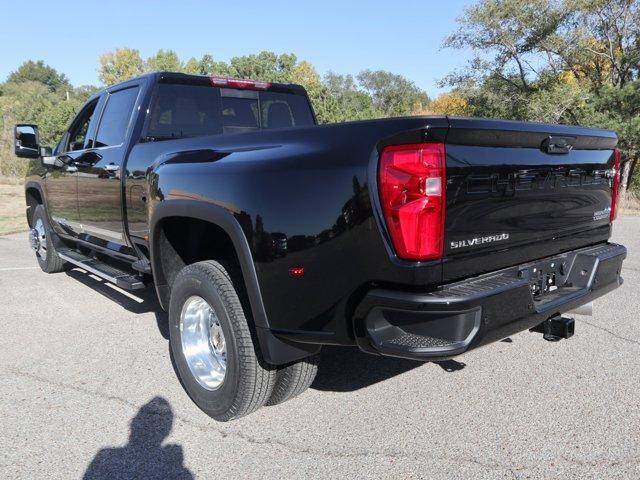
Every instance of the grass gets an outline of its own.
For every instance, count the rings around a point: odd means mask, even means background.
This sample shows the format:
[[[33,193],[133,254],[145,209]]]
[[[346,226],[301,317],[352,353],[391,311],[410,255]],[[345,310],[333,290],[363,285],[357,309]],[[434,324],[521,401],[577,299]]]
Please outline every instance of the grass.
[[[25,202],[23,180],[9,177],[0,177],[0,235],[25,231],[29,229],[26,220]]]

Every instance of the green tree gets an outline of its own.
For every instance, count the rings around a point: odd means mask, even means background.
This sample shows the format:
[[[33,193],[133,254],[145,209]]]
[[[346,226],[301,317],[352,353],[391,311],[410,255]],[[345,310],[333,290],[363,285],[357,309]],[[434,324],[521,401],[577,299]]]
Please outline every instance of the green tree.
[[[67,77],[48,65],[41,61],[34,61],[30,60],[25,62],[15,71],[10,74],[7,79],[7,83],[20,83],[28,81],[38,82],[46,85],[50,92],[70,90],[71,86]]]
[[[562,24],[548,46],[543,44],[543,50],[557,57],[561,68],[571,71],[577,78],[586,78],[594,90],[611,85],[617,88],[621,88],[638,78],[640,67],[640,3],[636,0],[566,0],[562,3],[567,12],[567,21]]]
[[[40,125],[40,140],[42,145],[53,146],[59,139],[82,104],[86,100],[85,96],[71,92],[67,101],[67,96],[49,91],[48,86],[40,82],[26,81],[21,83],[6,83],[2,88],[3,94],[0,98],[0,112],[2,112],[0,119],[0,174],[10,176],[20,176],[24,175],[29,164],[23,160],[16,159],[13,154],[13,126],[17,123],[34,123]]]
[[[185,73],[201,75],[213,75],[226,76],[230,75],[230,66],[224,62],[218,62],[214,60],[213,56],[209,54],[205,54],[200,60],[193,57],[188,60],[182,68]]]
[[[263,51],[257,54],[235,57],[230,60],[227,73],[231,76],[240,78],[257,79],[275,82],[286,82],[293,69],[297,63],[297,57],[293,54],[278,54],[268,51]]]
[[[374,108],[380,112],[385,116],[391,117],[409,115],[417,109],[427,105],[429,102],[429,98],[425,92],[421,90],[411,81],[400,75],[385,71],[378,71],[364,70],[358,74],[357,79],[364,90],[371,96]]]
[[[455,92],[463,96],[472,115],[566,123],[607,126],[618,131],[624,159],[630,161],[624,170],[627,175],[638,156],[637,146],[640,140],[633,111],[623,99],[632,96],[627,86],[638,81],[640,73],[640,3],[635,0],[533,0],[526,2],[518,0],[481,0],[467,9],[459,20],[460,28],[445,40],[445,47],[470,49],[476,55],[464,70],[450,74],[442,83],[454,87]]]
[[[171,50],[164,50],[160,49],[155,55],[148,58],[145,63],[145,71],[165,71],[178,72],[183,71],[183,64],[175,51]]]
[[[6,83],[0,85],[0,151],[0,175],[19,176],[24,175],[30,163],[16,158],[13,154],[13,126],[17,123],[34,123],[39,125],[41,145],[53,146],[59,139],[81,106],[91,94],[96,91],[96,87],[86,86],[75,88],[71,86],[65,76],[42,62],[27,61],[17,70],[9,76]]]
[[[640,159],[640,79],[628,82],[621,88],[616,88],[612,86],[605,86],[596,93],[592,93],[586,106],[582,113],[584,123],[599,127],[612,129],[616,131],[619,137],[619,147],[629,159]],[[625,162],[625,170],[622,180],[624,185],[630,183],[636,186],[640,186],[640,171],[635,167],[633,179],[628,178],[633,166],[632,162]]]
[[[373,99],[369,93],[360,89],[352,75],[341,75],[331,72],[324,76],[323,82],[326,88],[334,100],[333,112],[330,121],[335,122],[370,119],[383,116],[383,112],[375,108],[373,103]]]
[[[102,83],[106,85],[111,85],[128,79],[144,73],[144,63],[138,50],[127,48],[119,48],[112,52],[107,52],[101,55],[99,61],[100,61],[99,78]]]
[[[202,69],[202,66],[199,60],[194,57],[190,57],[185,63],[183,67],[185,73],[197,75],[204,75],[208,73]]]

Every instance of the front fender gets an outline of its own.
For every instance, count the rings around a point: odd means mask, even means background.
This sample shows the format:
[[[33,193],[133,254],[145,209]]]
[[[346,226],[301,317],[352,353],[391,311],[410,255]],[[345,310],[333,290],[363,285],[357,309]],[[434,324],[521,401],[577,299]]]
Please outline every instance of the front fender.
[[[46,196],[45,189],[43,185],[41,180],[31,180],[27,179],[24,186],[25,190],[25,199],[27,196],[27,192],[30,190],[36,190],[45,209],[46,213],[48,217],[48,211],[46,201]],[[29,213],[29,205],[27,205],[27,220],[29,224],[29,227],[31,227],[31,217],[32,213]],[[50,223],[51,225],[51,220],[52,219],[48,218]]]

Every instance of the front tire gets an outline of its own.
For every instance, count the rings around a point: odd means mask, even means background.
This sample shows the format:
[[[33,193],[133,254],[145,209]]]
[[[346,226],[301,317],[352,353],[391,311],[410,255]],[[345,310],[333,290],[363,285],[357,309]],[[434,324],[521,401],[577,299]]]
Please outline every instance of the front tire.
[[[58,273],[66,270],[66,262],[60,258],[56,252],[54,238],[55,233],[52,230],[49,224],[45,209],[43,205],[37,205],[34,211],[32,219],[33,228],[31,230],[29,236],[30,243],[32,248],[35,252],[40,268],[47,273]]]
[[[244,288],[238,284],[235,288],[228,268],[215,261],[203,261],[186,266],[179,272],[172,286],[169,311],[170,343],[178,375],[185,389],[194,402],[207,414],[218,421],[227,421],[247,415],[264,405],[271,395],[275,380],[275,369],[264,362],[257,343],[252,336],[237,290]]]

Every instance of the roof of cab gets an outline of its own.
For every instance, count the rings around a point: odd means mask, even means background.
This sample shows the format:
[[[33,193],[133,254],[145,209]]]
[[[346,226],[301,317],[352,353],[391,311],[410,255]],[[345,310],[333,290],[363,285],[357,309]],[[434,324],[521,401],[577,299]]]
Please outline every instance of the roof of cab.
[[[127,84],[142,80],[152,80],[156,82],[166,81],[178,83],[187,83],[205,85],[211,85],[211,77],[232,79],[232,77],[188,74],[184,73],[167,71],[155,71],[143,74],[121,82],[106,87],[93,94],[89,99],[89,102],[106,92],[126,86]],[[269,90],[301,95],[308,95],[303,86],[296,84],[289,84],[274,82],[268,82],[270,86]]]

